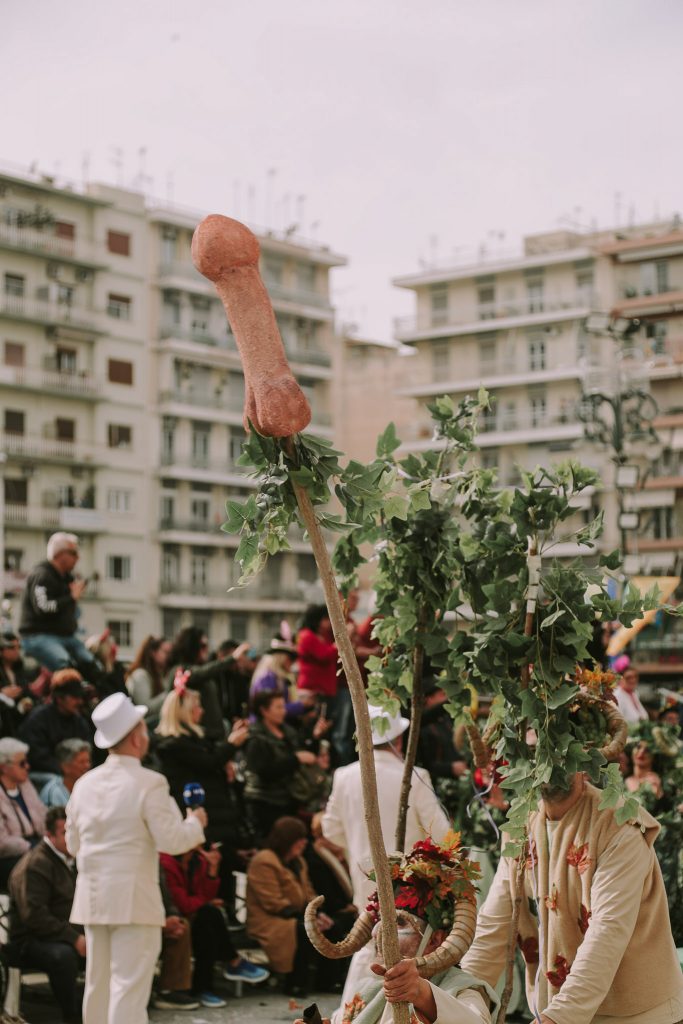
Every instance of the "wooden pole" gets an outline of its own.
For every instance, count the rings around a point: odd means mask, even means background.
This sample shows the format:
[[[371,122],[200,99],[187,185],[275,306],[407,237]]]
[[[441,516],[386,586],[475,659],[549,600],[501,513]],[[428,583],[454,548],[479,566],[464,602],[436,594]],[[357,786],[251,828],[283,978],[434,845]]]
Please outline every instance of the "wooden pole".
[[[309,495],[305,488],[292,481],[302,520],[308,533],[320,576],[334,636],[349,688],[356,723],[364,812],[375,873],[380,910],[384,961],[388,968],[401,960],[392,881],[381,829],[371,725],[364,685],[353,646],[347,631],[345,617],[328,550]],[[397,1003],[393,1005],[394,1024],[409,1024],[409,1007],[407,1003]],[[291,458],[294,453],[291,439],[285,439],[284,450]]]
[[[404,852],[408,808],[413,772],[415,766],[424,704],[423,674],[424,658],[424,648],[420,639],[421,633],[425,626],[425,615],[424,608],[419,608],[417,640],[413,655],[413,679],[410,726],[405,753],[404,768],[401,785],[398,816],[395,835],[396,851]]]

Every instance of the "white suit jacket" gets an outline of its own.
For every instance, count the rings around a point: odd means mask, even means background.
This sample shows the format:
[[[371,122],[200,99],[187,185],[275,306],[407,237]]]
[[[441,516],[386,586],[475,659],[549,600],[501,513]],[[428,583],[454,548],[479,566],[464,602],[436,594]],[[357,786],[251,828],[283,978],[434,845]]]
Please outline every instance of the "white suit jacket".
[[[71,919],[73,923],[88,925],[164,925],[165,917],[159,886],[159,852],[178,855],[203,843],[204,835],[200,822],[194,817],[183,818],[177,805],[170,795],[167,781],[162,774],[143,768],[136,758],[110,753],[105,763],[82,776],[76,783],[67,807],[66,839],[69,852],[77,858],[78,873]]]
[[[372,866],[370,847],[364,815],[360,774],[360,766],[358,762],[337,769],[334,775],[332,791],[322,822],[323,835],[344,848],[347,855],[353,887],[355,904],[359,910],[364,909],[376,885],[366,877]],[[450,827],[450,823],[437,800],[428,771],[415,767],[410,793],[407,818],[405,850],[410,850],[415,843],[429,835],[436,841],[441,841]],[[381,826],[386,851],[390,853],[395,851],[395,833],[404,763],[390,751],[374,750]]]

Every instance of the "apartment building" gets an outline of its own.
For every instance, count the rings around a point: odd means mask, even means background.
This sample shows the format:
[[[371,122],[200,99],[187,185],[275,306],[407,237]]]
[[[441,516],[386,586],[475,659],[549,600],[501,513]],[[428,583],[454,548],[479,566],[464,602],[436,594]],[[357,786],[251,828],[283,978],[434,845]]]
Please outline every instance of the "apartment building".
[[[628,385],[649,391],[658,408],[654,422],[661,443],[631,446],[627,460],[639,467],[639,485],[621,496],[622,507],[639,512],[638,527],[626,534],[632,572],[679,575],[683,548],[683,232],[677,219],[611,231],[584,233],[563,231],[527,236],[520,256],[477,258],[464,265],[428,269],[395,279],[394,283],[415,293],[416,314],[396,321],[396,337],[417,352],[399,392],[414,402],[406,451],[431,446],[431,429],[424,403],[445,392],[457,399],[483,384],[494,398],[492,409],[482,419],[480,440],[482,465],[497,467],[501,484],[516,484],[520,470],[574,456],[600,473],[598,488],[577,501],[576,515],[566,524],[569,532],[600,507],[605,511],[605,535],[601,545],[606,551],[620,545],[619,502],[612,448],[589,441],[579,414],[582,394],[597,390],[611,395]],[[641,322],[622,347],[609,334],[588,332],[597,311]],[[554,547],[553,556],[577,554],[577,544],[569,543]],[[601,408],[609,425],[613,418],[606,404]]]
[[[246,497],[254,484],[236,464],[242,443],[243,378],[236,345],[212,286],[192,268],[190,239],[201,214],[148,203],[142,194],[96,184],[81,190],[60,185],[47,176],[0,171],[0,451],[3,494],[4,593],[11,596],[16,621],[20,593],[31,566],[44,557],[46,538],[58,528],[78,533],[81,543],[80,573],[90,580],[81,609],[86,634],[110,626],[127,658],[149,631],[173,635],[182,625],[197,623],[217,642],[230,635],[262,642],[287,615],[293,622],[316,591],[317,571],[303,536],[292,536],[292,551],[271,560],[262,578],[246,589],[230,589],[237,579],[232,559],[238,540],[220,531],[227,497]],[[312,405],[314,432],[333,436],[331,390],[334,320],[329,293],[329,270],[346,262],[324,246],[262,231],[262,267],[292,366]]]
[[[245,499],[254,485],[237,464],[244,436],[242,421],[244,383],[237,346],[212,285],[196,272],[190,258],[191,236],[200,215],[155,206],[149,209],[152,334],[155,340],[158,395],[156,480],[161,623],[165,635],[173,635],[182,624],[196,623],[217,639],[229,636],[264,641],[276,631],[283,616],[295,622],[311,597],[319,596],[314,559],[301,534],[292,534],[291,551],[270,559],[262,576],[246,588],[234,589],[239,573],[233,558],[238,539],[220,531],[227,498]],[[310,431],[332,438],[333,428],[331,385],[335,317],[330,303],[329,272],[346,261],[326,247],[260,231],[261,271],[269,292],[290,363],[310,403],[313,415]]]
[[[110,626],[127,654],[140,634],[155,625],[153,584],[144,569],[151,537],[148,480],[151,464],[146,442],[149,401],[148,289],[146,283],[147,229],[143,197],[98,186],[85,194],[55,186],[51,179],[0,172],[0,393],[4,487],[4,540],[5,592],[19,591],[31,566],[45,556],[45,539],[57,529],[77,532],[81,540],[80,573],[90,580],[82,606],[83,626],[88,633]]]

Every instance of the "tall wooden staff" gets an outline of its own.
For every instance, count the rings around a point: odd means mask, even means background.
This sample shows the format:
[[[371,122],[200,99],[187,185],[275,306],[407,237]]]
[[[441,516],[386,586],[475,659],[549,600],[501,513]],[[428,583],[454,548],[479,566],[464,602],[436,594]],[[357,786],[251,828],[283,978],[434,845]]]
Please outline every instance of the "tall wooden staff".
[[[245,382],[244,424],[248,431],[250,422],[260,434],[281,439],[284,451],[292,461],[296,452],[292,438],[307,426],[311,418],[310,407],[289,367],[269,297],[258,270],[259,244],[252,232],[240,222],[218,215],[210,215],[199,224],[193,237],[192,254],[196,268],[213,283],[221,299],[237,342],[243,366]],[[308,533],[322,583],[332,628],[351,696],[356,725],[364,810],[377,886],[381,917],[383,951],[386,964],[389,968],[401,959],[390,869],[382,838],[370,719],[364,687],[354,650],[347,632],[345,618],[328,551],[310,498],[305,488],[292,481],[302,520]],[[409,1024],[408,1003],[394,1004],[394,1024]]]

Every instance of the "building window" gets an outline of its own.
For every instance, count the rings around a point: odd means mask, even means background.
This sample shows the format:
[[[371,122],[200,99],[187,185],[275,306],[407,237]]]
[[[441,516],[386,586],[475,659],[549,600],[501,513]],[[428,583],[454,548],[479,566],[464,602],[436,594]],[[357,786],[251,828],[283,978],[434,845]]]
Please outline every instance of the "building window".
[[[438,341],[433,344],[432,349],[432,379],[435,381],[443,380],[448,378],[450,363],[450,347],[448,341]]]
[[[132,504],[133,493],[131,489],[109,488],[107,494],[107,507],[108,511],[118,513],[130,513],[132,510]]]
[[[174,609],[164,609],[162,612],[162,635],[167,638],[174,638],[180,630],[181,626],[181,613]]]
[[[504,430],[512,430],[517,428],[516,403],[509,400],[501,404],[501,428]]]
[[[130,449],[132,445],[132,427],[127,425],[115,424],[108,424],[108,447],[119,449]]]
[[[111,230],[108,230],[107,237],[107,248],[109,252],[124,256],[130,256],[131,248],[131,238],[130,234]]]
[[[24,557],[24,551],[21,549],[9,548],[5,548],[4,555],[4,567],[5,571],[20,573],[22,569],[22,564]]]
[[[208,527],[210,520],[210,504],[209,500],[202,498],[193,498],[191,501],[191,518],[194,526]]]
[[[211,612],[200,610],[193,610],[192,615],[192,625],[201,631],[205,636],[210,637],[212,618]]]
[[[478,316],[479,320],[483,320],[494,319],[496,315],[495,302],[495,286],[488,284],[486,285],[480,285],[477,290],[477,296]]]
[[[162,426],[161,453],[162,463],[167,465],[172,463],[174,458],[175,428],[175,421],[164,419]]]
[[[24,276],[9,273],[5,273],[4,278],[4,288],[6,296],[17,297],[23,297],[25,293],[25,280]]]
[[[674,512],[673,507],[669,507],[652,508],[651,515],[646,530],[648,536],[654,539],[668,540],[674,537]]]
[[[61,441],[74,442],[76,437],[76,420],[59,417],[55,419],[55,434],[57,439]]]
[[[60,508],[64,507],[71,508],[75,507],[76,503],[75,490],[72,484],[59,484],[57,487],[57,503]]]
[[[229,431],[228,445],[229,451],[229,460],[231,464],[235,464],[242,454],[242,446],[246,439],[246,434],[243,429],[236,427],[231,427]]]
[[[539,313],[544,311],[544,285],[543,280],[531,280],[527,281],[527,300],[529,313]]]
[[[74,240],[76,236],[76,226],[73,222],[55,221],[54,230],[55,237],[66,240]]]
[[[130,320],[131,316],[131,308],[132,302],[130,297],[109,293],[107,307],[107,312],[110,317],[122,320]]]
[[[25,432],[25,412],[17,410],[5,409],[4,414],[4,433],[9,434],[23,436]]]
[[[479,346],[479,366],[481,374],[490,374],[495,372],[496,368],[496,341],[491,338],[486,340],[481,340]]]
[[[540,393],[529,395],[529,404],[532,427],[539,427],[545,425],[547,409],[545,395]]]
[[[162,579],[162,587],[167,590],[178,585],[180,560],[178,552],[174,549],[168,548],[164,548],[162,555],[161,571]]]
[[[210,444],[210,436],[211,424],[200,422],[195,422],[192,427],[191,445],[192,461],[202,465],[208,464]]]
[[[110,631],[114,640],[118,647],[131,647],[133,635],[132,622],[128,620],[107,620],[106,626]]]
[[[282,284],[284,264],[282,260],[273,255],[264,257],[263,266],[264,278],[267,284]]]
[[[652,295],[656,293],[657,289],[657,282],[658,276],[655,262],[651,261],[641,263],[639,267],[640,291],[641,295]]]
[[[28,481],[24,478],[16,478],[4,477],[4,490],[5,502],[8,504],[26,506],[28,503]]]
[[[492,404],[492,406],[482,411],[479,422],[483,433],[494,432],[497,428],[497,414],[495,404]]]
[[[5,341],[4,346],[4,364],[7,366],[19,367],[20,368],[25,366],[25,347],[23,343],[9,341]]]
[[[191,556],[191,587],[194,592],[205,593],[208,581],[209,565],[209,558],[206,554],[198,552],[193,552]]]
[[[175,499],[173,495],[162,495],[160,502],[160,511],[161,529],[167,529],[172,528],[175,516]]]
[[[481,468],[486,470],[497,469],[499,460],[499,454],[497,449],[490,448],[492,449],[485,449],[480,452],[480,464]]]
[[[163,326],[170,327],[175,327],[181,324],[181,300],[179,294],[175,292],[165,292],[163,296]]]
[[[297,557],[297,572],[299,579],[309,583],[314,583],[318,581],[319,575],[315,558],[306,554],[299,554]]]
[[[233,639],[241,642],[247,638],[249,616],[246,613],[232,612],[230,616],[230,634]]]
[[[650,353],[656,356],[665,355],[667,351],[667,345],[666,341],[668,326],[668,322],[664,320],[658,321],[651,321],[645,324],[646,333],[649,343]]]
[[[63,374],[75,374],[77,371],[77,350],[68,348],[58,348],[54,358],[54,364],[57,372]]]
[[[577,301],[579,305],[590,305],[593,297],[594,279],[593,269],[587,269],[585,270],[577,270],[576,275],[576,281]]]
[[[111,382],[124,385],[133,385],[133,363],[129,361],[114,359],[108,359],[108,380]]]
[[[432,325],[437,326],[448,323],[448,285],[439,284],[431,287],[430,292],[430,303],[431,321]]]
[[[666,260],[661,260],[656,262],[656,288],[658,294],[664,293],[670,290],[668,270],[669,272],[669,262]]]
[[[131,558],[127,555],[108,555],[106,563],[106,575],[108,579],[123,581],[127,581],[131,579]]]
[[[530,371],[540,371],[546,369],[546,345],[545,338],[541,335],[534,335],[528,339],[528,363]]]
[[[297,265],[297,279],[299,288],[303,291],[308,292],[314,292],[316,287],[316,265],[307,263],[301,263]]]

